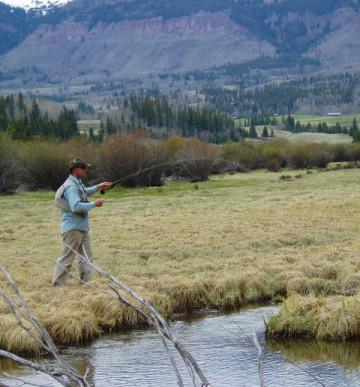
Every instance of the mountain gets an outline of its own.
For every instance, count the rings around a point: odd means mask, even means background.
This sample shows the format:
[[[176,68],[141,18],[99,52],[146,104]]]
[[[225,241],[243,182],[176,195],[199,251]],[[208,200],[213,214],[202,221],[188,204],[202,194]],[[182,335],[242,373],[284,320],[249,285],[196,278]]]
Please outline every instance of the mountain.
[[[241,71],[250,73],[247,86],[292,74],[297,76],[321,72],[325,73],[351,71],[358,71],[360,67],[360,25],[359,6],[357,0],[329,0],[325,2],[316,0],[182,0],[74,0],[62,6],[52,6],[44,12],[37,8],[32,8],[27,11],[0,3],[0,85],[1,89],[60,87],[64,89],[69,87],[101,84],[145,77],[160,79],[176,80],[179,75],[188,72],[212,70],[215,78],[220,79],[224,76],[223,66],[242,64]]]
[[[6,4],[12,7],[14,7],[23,8],[24,10],[37,9],[43,10],[45,14],[45,12],[50,9],[61,6],[67,3],[69,1],[67,0],[57,0],[53,1],[49,0],[43,1],[45,0],[3,0],[2,3]]]

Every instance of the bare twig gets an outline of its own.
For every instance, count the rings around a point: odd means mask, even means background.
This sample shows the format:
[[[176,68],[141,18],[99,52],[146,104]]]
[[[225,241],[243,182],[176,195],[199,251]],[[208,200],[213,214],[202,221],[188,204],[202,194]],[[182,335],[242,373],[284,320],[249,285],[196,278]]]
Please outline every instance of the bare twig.
[[[26,331],[45,351],[54,357],[57,363],[57,366],[52,366],[45,362],[40,365],[29,361],[6,351],[0,350],[0,356],[6,357],[36,370],[38,370],[47,374],[64,386],[70,386],[70,381],[74,382],[79,386],[89,387],[89,385],[84,376],[80,375],[78,371],[69,364],[59,355],[58,351],[49,334],[40,322],[33,314],[11,277],[4,268],[0,265],[0,271],[2,271],[11,285],[17,297],[25,311],[21,310],[6,293],[0,290],[0,293],[10,307],[20,327]],[[24,320],[28,322],[35,331],[35,332],[24,324]]]
[[[305,369],[297,364],[285,358],[284,357],[283,361],[294,366],[298,368],[302,371],[306,373],[310,376],[320,385],[324,387],[325,387],[325,384],[324,384],[313,374],[309,371]],[[249,343],[255,344],[252,338],[249,337],[237,323],[236,325],[238,326],[239,330],[242,334],[238,334],[239,337],[245,337]],[[268,355],[274,355],[265,349],[264,352]],[[223,328],[224,329],[233,334],[230,330]]]
[[[258,340],[257,336],[254,330],[252,334],[253,342],[257,350],[258,356],[258,370],[260,378],[260,386],[263,387],[265,386],[264,381],[263,371],[262,358],[262,350]]]
[[[115,291],[120,301],[124,303],[130,307],[135,309],[138,313],[144,317],[149,324],[157,329],[160,334],[161,331],[161,336],[172,342],[175,348],[179,353],[183,360],[195,385],[196,385],[195,378],[195,374],[199,377],[202,383],[202,386],[210,386],[210,384],[199,367],[195,360],[192,356],[175,337],[173,333],[164,319],[153,306],[140,296],[123,283],[94,264],[86,255],[85,249],[83,249],[85,256],[81,255],[70,246],[65,245],[77,255],[78,260],[88,265],[102,276],[110,280],[113,284],[117,285],[146,308],[150,312],[146,313],[124,298],[116,287],[111,284],[107,285],[114,291]],[[178,368],[174,368],[176,373]],[[180,382],[178,376],[178,382]]]

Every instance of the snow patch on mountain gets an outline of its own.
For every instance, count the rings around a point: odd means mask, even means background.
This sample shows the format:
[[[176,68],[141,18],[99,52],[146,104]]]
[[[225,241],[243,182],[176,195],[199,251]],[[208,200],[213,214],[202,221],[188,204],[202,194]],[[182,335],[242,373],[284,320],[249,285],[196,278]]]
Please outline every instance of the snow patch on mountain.
[[[46,12],[46,10],[56,7],[62,6],[69,2],[71,0],[52,0],[54,1],[48,0],[3,0],[0,2],[2,2],[13,7],[19,7],[24,9],[27,11],[31,9],[40,9]]]

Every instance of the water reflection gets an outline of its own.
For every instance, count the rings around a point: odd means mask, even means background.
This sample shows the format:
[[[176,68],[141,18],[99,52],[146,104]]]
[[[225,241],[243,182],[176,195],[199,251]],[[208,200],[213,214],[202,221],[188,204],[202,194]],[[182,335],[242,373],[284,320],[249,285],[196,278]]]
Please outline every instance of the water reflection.
[[[265,349],[263,359],[264,377],[266,386],[320,386],[319,380],[325,386],[353,386],[360,385],[360,345],[356,343],[322,343],[303,341],[265,342],[264,323],[270,313],[278,313],[279,307],[275,306],[243,309],[238,313],[197,316],[190,319],[181,318],[170,324],[176,336],[192,354],[213,387],[259,386],[259,378],[257,364],[257,354],[254,346],[248,338],[254,329],[261,345]],[[90,345],[79,348],[72,347],[61,350],[62,356],[83,373],[89,368],[88,381],[95,386],[157,386],[177,386],[176,377],[157,333],[151,329],[140,329],[105,335]],[[56,385],[51,379],[18,366],[13,366],[11,361],[2,359],[0,363],[2,370],[26,378],[34,383],[41,383],[51,387]],[[192,382],[177,353],[173,352],[186,386],[191,386]],[[3,377],[0,373],[0,381],[13,386],[22,385]],[[297,368],[286,360],[298,364]]]
[[[329,362],[333,362],[347,369],[358,369],[360,366],[360,342],[339,342],[335,343],[331,342],[324,342],[300,340],[287,340],[281,341],[267,340],[267,347],[273,352],[280,352],[285,355],[288,360],[295,363],[300,363],[305,361],[316,362],[321,362],[325,363]]]

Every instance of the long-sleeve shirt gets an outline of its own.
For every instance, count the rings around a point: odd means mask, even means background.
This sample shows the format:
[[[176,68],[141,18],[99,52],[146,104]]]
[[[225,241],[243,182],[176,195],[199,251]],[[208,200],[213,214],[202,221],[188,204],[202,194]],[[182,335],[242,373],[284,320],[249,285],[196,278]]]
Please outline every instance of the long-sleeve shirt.
[[[79,190],[84,191],[88,197],[97,191],[97,187],[95,186],[88,188],[84,188],[82,185],[82,181],[78,179],[74,176],[70,174],[69,176],[77,185],[77,187],[73,186],[67,187],[63,195],[69,204],[70,207],[73,212],[67,212],[69,211],[62,210],[61,230],[61,235],[71,230],[89,231],[90,227],[88,213],[84,216],[76,215],[74,212],[85,211],[89,211],[95,207],[95,202],[88,203],[82,202],[80,197]]]

